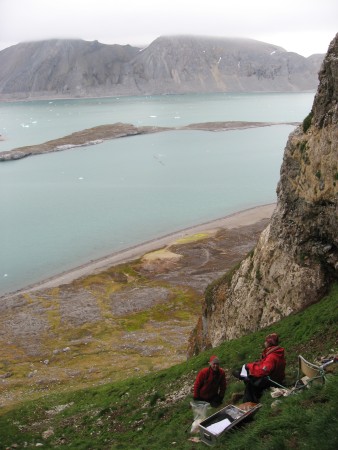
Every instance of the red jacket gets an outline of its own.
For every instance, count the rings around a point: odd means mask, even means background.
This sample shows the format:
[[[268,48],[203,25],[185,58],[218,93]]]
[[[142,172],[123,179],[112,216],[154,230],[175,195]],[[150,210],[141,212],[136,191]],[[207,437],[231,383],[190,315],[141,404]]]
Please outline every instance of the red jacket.
[[[273,346],[265,349],[262,354],[261,358],[259,361],[246,364],[249,374],[253,376],[258,378],[268,376],[273,380],[277,382],[282,383],[285,377],[285,369],[286,363],[284,355],[284,348],[277,346]]]
[[[203,369],[199,372],[195,381],[194,388],[194,398],[198,398],[205,401],[209,401],[210,400],[217,395],[223,400],[226,388],[226,384],[225,371],[220,367],[218,371],[214,371],[211,367],[208,367]]]

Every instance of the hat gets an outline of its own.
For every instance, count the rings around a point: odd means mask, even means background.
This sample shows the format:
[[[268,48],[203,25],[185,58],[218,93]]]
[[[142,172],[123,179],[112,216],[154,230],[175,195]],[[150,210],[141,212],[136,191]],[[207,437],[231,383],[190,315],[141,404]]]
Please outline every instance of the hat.
[[[274,346],[278,345],[279,341],[279,337],[278,334],[274,333],[267,335],[265,339],[265,343],[266,341],[270,346]]]
[[[211,364],[213,363],[217,363],[219,364],[220,362],[217,356],[213,355],[212,355],[209,360],[210,365]]]

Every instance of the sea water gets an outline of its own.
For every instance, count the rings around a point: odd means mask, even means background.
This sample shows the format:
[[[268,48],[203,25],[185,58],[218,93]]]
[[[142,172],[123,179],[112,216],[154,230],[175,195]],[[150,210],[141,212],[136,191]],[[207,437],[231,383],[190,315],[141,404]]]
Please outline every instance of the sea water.
[[[87,262],[151,239],[191,226],[221,217],[243,209],[276,201],[276,189],[283,152],[289,134],[295,127],[291,125],[276,125],[268,127],[220,132],[194,131],[171,131],[107,141],[97,145],[31,157],[0,164],[0,227],[2,240],[0,258],[0,294],[11,292]],[[190,95],[67,100],[9,103],[0,105],[0,134],[6,138],[0,144],[0,151],[38,143],[64,136],[75,131],[107,123],[123,122],[137,125],[180,126],[192,123],[235,120],[246,121],[301,122],[311,109],[314,93],[301,94],[237,94]]]

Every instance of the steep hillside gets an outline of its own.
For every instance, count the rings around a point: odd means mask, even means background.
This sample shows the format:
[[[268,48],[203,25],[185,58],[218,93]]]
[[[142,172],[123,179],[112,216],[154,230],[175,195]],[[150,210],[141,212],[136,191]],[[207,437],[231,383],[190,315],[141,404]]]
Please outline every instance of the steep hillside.
[[[193,36],[159,37],[143,50],[132,46],[109,45],[78,40],[52,40],[17,44],[0,52],[0,99],[11,99],[100,96],[203,92],[281,92],[315,90],[318,83],[317,75],[322,61],[322,55],[315,55],[305,58],[295,53],[288,52],[277,46],[254,40],[227,38],[212,38]]]
[[[203,443],[190,441],[197,436],[190,433],[193,416],[190,404],[192,397],[192,388],[197,372],[206,365],[211,354],[211,350],[171,368],[121,381],[79,391],[56,393],[35,401],[23,402],[12,409],[0,408],[0,449],[24,449],[31,450],[40,447],[44,449],[149,450],[177,449],[181,450],[208,449]],[[338,364],[330,366],[331,373],[326,384],[304,390],[295,395],[275,400],[267,391],[261,399],[262,406],[252,420],[234,431],[226,433],[214,448],[232,450],[277,450],[282,449],[319,450],[332,450],[338,448],[337,426],[338,422]],[[287,386],[293,386],[297,378],[297,355],[301,354],[310,361],[318,362],[337,351],[337,338],[334,327],[338,319],[338,310],[335,306],[338,293],[337,283],[328,297],[301,313],[288,317],[272,327],[223,344],[212,351],[218,355],[227,374],[228,385],[226,391],[224,405],[231,403],[243,389],[243,383],[231,376],[231,370],[258,356],[265,335],[273,331],[279,334],[287,356]],[[44,389],[53,390],[53,382]],[[209,409],[209,415],[217,410]]]
[[[278,202],[269,226],[263,231],[255,251],[246,258],[238,268],[208,287],[205,298],[202,316],[191,338],[190,347],[190,355],[212,346],[219,345],[222,341],[235,338],[269,325],[320,300],[333,281],[338,278],[338,112],[337,108],[338,94],[338,34],[330,45],[319,75],[320,82],[311,112],[302,125],[289,136],[281,169],[281,175],[277,190]]]

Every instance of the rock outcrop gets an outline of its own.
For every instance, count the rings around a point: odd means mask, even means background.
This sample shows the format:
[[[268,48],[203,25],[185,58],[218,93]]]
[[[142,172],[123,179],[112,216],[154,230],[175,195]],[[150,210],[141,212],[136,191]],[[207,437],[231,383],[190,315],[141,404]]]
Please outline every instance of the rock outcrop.
[[[202,315],[190,340],[189,354],[193,355],[206,348],[215,346],[226,340],[232,339],[267,326],[294,312],[302,310],[311,304],[320,301],[332,282],[338,278],[338,64],[338,33],[330,46],[319,73],[319,85],[310,114],[298,128],[290,134],[285,150],[279,183],[277,188],[278,202],[270,223],[261,235],[255,250],[243,261],[238,269],[227,273],[224,277],[208,287],[206,291]]]
[[[92,42],[77,40],[52,40],[37,42],[22,43],[0,51],[0,98],[4,100],[44,98],[86,97],[180,93],[235,92],[274,92],[315,91],[318,84],[318,72],[324,55],[313,55],[307,58],[274,45],[258,41],[246,39],[201,37],[197,36],[173,36],[158,38],[145,49],[128,46],[102,44],[96,41]]]

